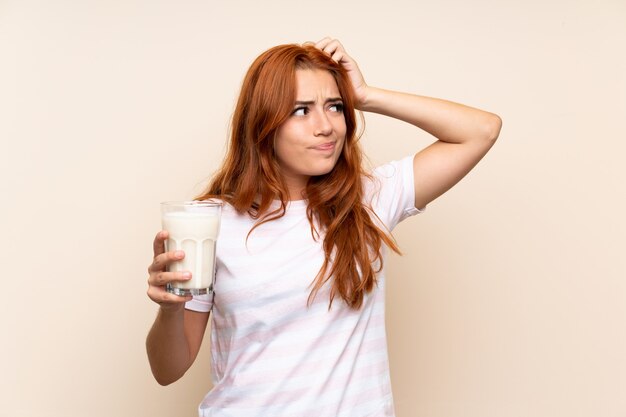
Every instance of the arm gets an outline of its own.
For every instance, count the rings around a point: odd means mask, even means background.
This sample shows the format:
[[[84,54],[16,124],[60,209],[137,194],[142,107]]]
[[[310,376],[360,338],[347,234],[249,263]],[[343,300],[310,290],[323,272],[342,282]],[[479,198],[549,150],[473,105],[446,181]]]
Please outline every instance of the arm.
[[[366,97],[361,106],[362,111],[375,112],[407,122],[435,136],[438,140],[415,155],[413,163],[415,191],[415,207],[422,208],[448,190],[463,178],[482,158],[494,144],[500,132],[501,120],[497,115],[448,101],[368,87]]]
[[[342,64],[350,76],[356,97],[357,109],[381,114],[407,122],[435,136],[438,140],[415,155],[413,164],[415,191],[415,207],[422,208],[449,189],[459,181],[474,167],[493,145],[499,134],[501,126],[501,120],[497,115],[480,110],[444,100],[385,90],[368,86],[365,81],[356,63],[345,51],[342,45],[336,40],[326,38],[315,44],[318,48],[326,52],[336,61]]]
[[[180,379],[193,363],[198,354],[209,317],[209,313],[200,313],[183,309],[177,312],[170,312],[160,309],[157,317],[148,335],[146,343],[148,357],[153,374],[158,383],[162,385],[167,385]]]
[[[169,263],[182,259],[185,254],[177,252],[164,252],[164,242],[168,236],[167,232],[159,232],[154,241],[154,260],[148,269],[150,276],[148,280],[148,296],[160,306],[156,319],[147,337],[146,344],[147,353],[153,375],[159,384],[167,385],[181,378],[194,362],[200,348],[210,313],[201,313],[185,310],[184,305],[192,297],[181,297],[168,293],[165,289],[166,284],[172,281],[186,280],[190,277],[182,273],[166,272],[166,267]]]

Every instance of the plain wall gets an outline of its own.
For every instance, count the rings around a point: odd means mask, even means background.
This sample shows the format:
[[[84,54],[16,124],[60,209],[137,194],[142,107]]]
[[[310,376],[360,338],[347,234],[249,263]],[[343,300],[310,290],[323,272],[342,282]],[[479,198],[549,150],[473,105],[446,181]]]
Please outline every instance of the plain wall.
[[[626,3],[622,0],[586,1],[389,1],[374,3],[359,0],[303,2],[286,1],[0,0],[0,167],[2,284],[0,365],[0,416],[192,416],[210,386],[208,338],[194,367],[176,384],[160,388],[151,376],[143,342],[158,309],[145,295],[153,235],[160,229],[158,202],[195,197],[221,160],[234,101],[246,68],[259,53],[275,44],[316,40],[326,35],[339,38],[359,64],[369,85],[446,98],[500,114],[505,124],[497,145],[471,174],[424,213],[401,224],[395,234],[405,255],[388,259],[387,317],[392,379],[398,417],[622,417],[626,415],[626,287],[625,242],[626,124]],[[400,122],[367,113],[363,144],[374,165],[420,150],[433,138]]]

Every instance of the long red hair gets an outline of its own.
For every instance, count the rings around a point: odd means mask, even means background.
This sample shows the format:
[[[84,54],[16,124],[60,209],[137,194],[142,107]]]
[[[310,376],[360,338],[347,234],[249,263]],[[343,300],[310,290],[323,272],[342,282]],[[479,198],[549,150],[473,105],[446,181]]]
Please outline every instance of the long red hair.
[[[291,115],[296,98],[296,69],[319,69],[329,71],[336,81],[343,102],[346,127],[346,137],[341,155],[332,171],[327,174],[309,178],[304,194],[308,201],[307,213],[314,239],[323,236],[325,260],[314,282],[309,299],[309,304],[324,285],[331,277],[330,306],[337,295],[353,309],[361,308],[364,294],[370,292],[376,284],[376,275],[383,267],[382,243],[399,253],[398,247],[390,236],[375,224],[372,211],[363,203],[364,193],[363,179],[368,176],[362,166],[362,153],[358,141],[356,116],[352,86],[345,69],[313,45],[278,45],[261,54],[252,64],[245,77],[233,116],[229,146],[223,163],[205,191],[196,199],[219,198],[229,203],[239,212],[246,212],[258,221],[256,225],[282,217],[285,213],[289,193],[274,152],[274,137],[281,124]],[[270,205],[275,199],[281,202],[279,208],[270,211]],[[315,220],[321,229],[316,231]]]

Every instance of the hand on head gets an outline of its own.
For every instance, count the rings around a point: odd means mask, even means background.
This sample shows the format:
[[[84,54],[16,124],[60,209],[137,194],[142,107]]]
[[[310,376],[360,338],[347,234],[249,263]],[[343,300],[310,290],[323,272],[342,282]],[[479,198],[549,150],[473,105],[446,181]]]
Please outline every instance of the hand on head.
[[[346,51],[344,47],[339,40],[328,37],[326,37],[316,42],[305,42],[305,45],[312,45],[329,55],[334,61],[342,65],[348,74],[355,94],[356,102],[355,107],[360,110],[367,99],[368,90],[368,86],[356,62]]]

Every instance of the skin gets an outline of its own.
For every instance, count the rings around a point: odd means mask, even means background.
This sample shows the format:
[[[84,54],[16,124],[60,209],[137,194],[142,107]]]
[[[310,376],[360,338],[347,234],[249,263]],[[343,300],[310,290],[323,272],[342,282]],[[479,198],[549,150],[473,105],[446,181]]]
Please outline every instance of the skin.
[[[339,41],[331,38],[325,38],[314,45],[328,54],[348,71],[357,99],[356,108],[363,111],[377,113],[409,123],[433,135],[438,140],[417,153],[414,158],[415,207],[422,208],[447,191],[468,173],[482,158],[494,144],[500,132],[502,121],[497,115],[450,101],[382,89],[368,86],[357,64],[347,53]]]
[[[445,100],[386,90],[368,86],[357,64],[347,53],[339,41],[331,38],[325,38],[314,44],[347,70],[355,93],[356,107],[360,111],[377,113],[409,123],[433,135],[437,140],[416,154],[413,161],[415,192],[415,207],[422,208],[450,189],[474,167],[493,145],[499,135],[502,123],[498,115]],[[327,99],[339,96],[336,84],[323,71],[299,70],[297,74],[297,101],[307,102],[307,110],[298,109],[302,104],[294,104],[294,113],[279,129],[275,142],[277,158],[289,188],[290,198],[294,200],[303,199],[302,192],[309,176],[328,172],[336,162],[345,138],[345,121]],[[159,305],[159,312],[146,340],[149,361],[156,380],[164,386],[179,379],[193,363],[198,353],[210,314],[184,310],[184,302],[191,298],[179,297],[164,291],[168,282],[189,280],[183,273],[165,272],[167,264],[183,258],[183,253],[165,252],[164,243],[168,236],[166,231],[160,231],[154,239],[154,259],[148,270],[148,297]]]
[[[289,189],[290,199],[295,200],[304,198],[302,193],[310,176],[326,174],[332,170],[341,154],[346,134],[346,125],[342,110],[343,106],[337,85],[333,76],[328,71],[304,69],[296,71],[296,100],[293,113],[285,123],[278,129],[274,143],[276,156],[283,176]]]

